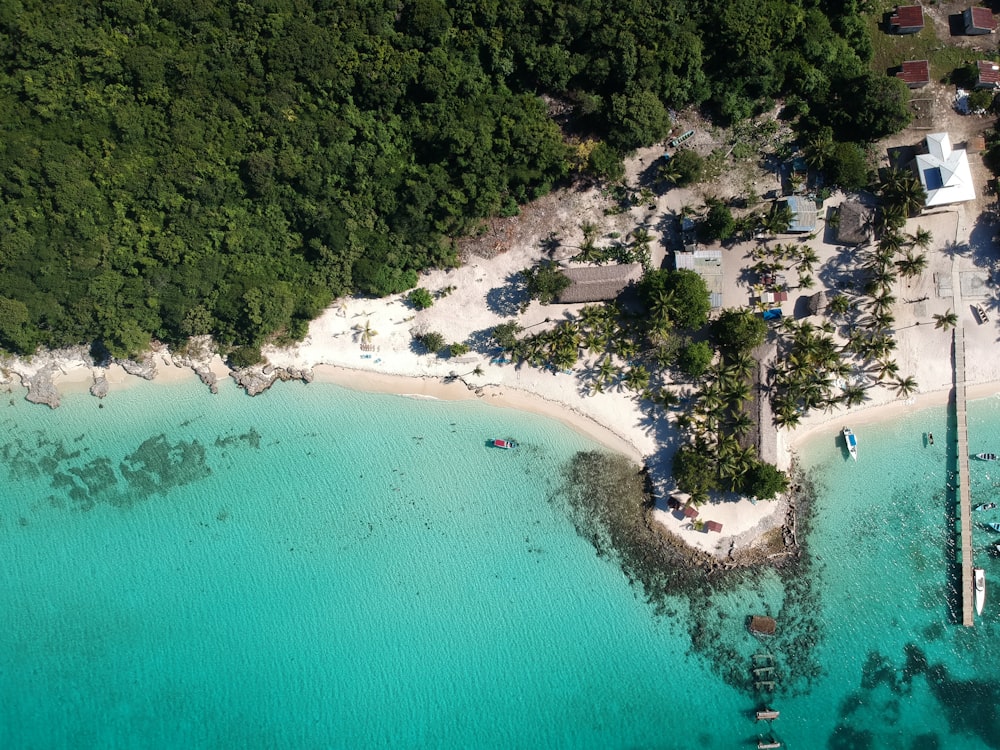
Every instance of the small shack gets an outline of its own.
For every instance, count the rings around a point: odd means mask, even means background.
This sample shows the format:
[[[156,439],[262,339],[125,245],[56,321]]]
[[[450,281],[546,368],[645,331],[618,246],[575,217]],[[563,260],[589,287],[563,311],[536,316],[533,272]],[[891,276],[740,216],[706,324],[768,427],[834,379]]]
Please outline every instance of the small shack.
[[[559,295],[558,302],[564,304],[608,301],[617,298],[626,288],[640,280],[642,276],[642,265],[637,263],[602,266],[593,266],[566,268],[562,272],[572,283]]]
[[[713,532],[721,533],[723,529],[723,525],[718,522],[710,520],[706,522],[706,531]]]
[[[920,32],[924,26],[923,10],[921,5],[911,5],[907,6],[897,6],[895,10],[888,18],[888,24],[889,32],[893,34],[912,34]]]
[[[977,76],[975,89],[995,90],[1000,89],[1000,66],[996,62],[985,60],[979,60],[977,63]]]
[[[997,28],[997,23],[990,8],[972,6],[962,12],[964,30],[966,35],[983,35],[995,33]]]
[[[861,245],[871,241],[874,222],[874,213],[873,209],[853,200],[842,203],[838,211],[838,220],[836,236],[838,243],[846,245]]]
[[[697,518],[699,511],[694,506],[690,505],[686,505],[683,509],[683,513],[684,517],[691,519]]]
[[[815,230],[817,223],[817,209],[814,201],[802,196],[792,195],[787,198],[786,202],[791,213],[791,218],[788,231],[794,233],[807,233]]]
[[[913,60],[903,62],[900,68],[895,74],[896,77],[901,79],[911,89],[919,88],[927,85],[930,81],[929,60]]]
[[[776,631],[776,621],[773,617],[753,615],[749,619],[748,628],[752,634],[760,636],[773,636]]]

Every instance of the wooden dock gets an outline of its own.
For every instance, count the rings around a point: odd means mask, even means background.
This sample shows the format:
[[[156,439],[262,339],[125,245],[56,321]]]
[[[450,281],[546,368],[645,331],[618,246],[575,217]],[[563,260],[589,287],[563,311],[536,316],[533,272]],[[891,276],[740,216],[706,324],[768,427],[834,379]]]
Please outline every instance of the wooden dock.
[[[974,624],[973,608],[974,600],[972,526],[968,434],[966,403],[965,364],[965,351],[964,330],[957,326],[954,330],[954,371],[958,443],[957,448],[958,454],[960,513],[961,578],[962,624],[971,628]]]

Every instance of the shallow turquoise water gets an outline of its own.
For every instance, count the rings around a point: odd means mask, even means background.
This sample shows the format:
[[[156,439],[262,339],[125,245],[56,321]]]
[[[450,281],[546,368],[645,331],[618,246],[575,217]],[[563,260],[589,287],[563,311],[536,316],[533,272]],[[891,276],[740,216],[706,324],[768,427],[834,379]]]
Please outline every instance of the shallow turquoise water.
[[[140,385],[99,402],[80,394],[54,412],[16,400],[0,412],[0,450],[7,473],[0,520],[0,747],[411,747],[750,747],[759,730],[747,716],[757,698],[721,679],[723,646],[745,659],[761,648],[741,627],[747,612],[779,609],[792,595],[773,573],[704,599],[673,597],[660,616],[617,567],[576,534],[560,495],[561,470],[575,451],[597,447],[556,423],[475,402],[447,403],[354,393],[323,384],[285,384],[253,400],[230,388],[213,397],[198,385]],[[821,673],[810,682],[788,677],[772,702],[783,714],[773,731],[791,747],[996,747],[1000,737],[992,711],[998,696],[988,643],[997,627],[996,600],[971,632],[951,623],[949,603],[947,425],[943,409],[859,432],[861,461],[850,463],[830,432],[802,451],[820,489],[813,537],[816,646]],[[998,401],[975,404],[971,419],[973,451],[1000,449]],[[973,497],[994,493],[1000,469],[979,463]],[[522,444],[515,452],[489,449],[486,439],[514,435]],[[980,553],[989,578],[1000,588],[1000,564]],[[697,622],[711,628],[712,638],[691,640]],[[933,449],[918,438],[929,429],[936,435]]]

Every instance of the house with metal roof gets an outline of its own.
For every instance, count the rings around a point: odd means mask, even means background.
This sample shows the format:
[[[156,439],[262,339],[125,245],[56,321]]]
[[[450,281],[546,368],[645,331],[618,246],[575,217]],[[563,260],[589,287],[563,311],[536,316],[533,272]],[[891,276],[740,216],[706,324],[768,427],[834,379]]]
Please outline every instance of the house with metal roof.
[[[904,81],[910,89],[922,87],[930,82],[930,75],[929,62],[926,60],[904,61],[900,68],[894,75]]]
[[[917,156],[912,164],[927,195],[925,206],[930,207],[973,200],[976,196],[966,149],[953,149],[948,133],[934,133],[925,138],[926,152]]]
[[[977,60],[977,74],[976,89],[1000,89],[1000,66],[996,62],[985,60]]]
[[[791,212],[791,219],[788,231],[794,233],[807,233],[815,230],[817,223],[817,208],[814,201],[803,196],[794,195],[787,197],[786,202]]]
[[[897,6],[895,10],[889,17],[888,22],[889,32],[893,34],[910,34],[917,33],[924,28],[923,10],[921,5],[910,5],[908,6]]]
[[[991,10],[984,7],[977,7],[973,6],[963,11],[963,22],[966,35],[982,35],[995,33],[997,28],[997,22]]]

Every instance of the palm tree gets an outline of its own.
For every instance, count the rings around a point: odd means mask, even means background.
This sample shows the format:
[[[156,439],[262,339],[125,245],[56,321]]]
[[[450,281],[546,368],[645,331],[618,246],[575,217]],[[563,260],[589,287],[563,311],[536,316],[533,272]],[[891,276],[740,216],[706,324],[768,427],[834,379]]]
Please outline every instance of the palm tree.
[[[861,386],[857,385],[847,385],[843,390],[841,398],[848,407],[859,405],[865,401],[867,397],[865,389]]]
[[[908,278],[918,276],[926,269],[928,262],[926,255],[922,254],[915,256],[908,251],[904,258],[895,264],[899,271],[901,276]]]
[[[887,359],[878,361],[876,368],[877,374],[880,380],[883,380],[891,377],[894,378],[898,376],[899,367],[895,360]]]
[[[838,294],[828,301],[828,308],[832,314],[842,316],[848,312],[852,304],[850,298],[843,294]]]
[[[643,391],[649,385],[650,375],[648,371],[644,366],[640,365],[635,367],[630,368],[626,373],[624,381],[627,387],[631,390],[637,392]]]
[[[354,330],[359,331],[361,344],[366,347],[370,345],[373,338],[379,334],[371,326],[370,321],[366,319],[363,326],[359,324],[354,326]]]
[[[912,215],[922,209],[927,198],[926,192],[914,173],[910,170],[890,168],[884,171],[877,188],[878,192],[887,206],[899,206],[908,215]]]
[[[932,233],[928,230],[918,227],[915,234],[906,236],[911,244],[923,250],[929,249],[932,239]]]
[[[918,388],[916,380],[911,376],[904,378],[900,378],[895,381],[896,394],[901,397],[907,397]]]
[[[753,424],[753,419],[742,409],[733,414],[730,423],[733,432],[738,435],[745,435]]]
[[[935,322],[935,328],[947,331],[947,330],[956,326],[959,317],[949,309],[943,314],[937,314],[933,315]]]
[[[896,301],[895,296],[887,292],[882,292],[873,298],[871,305],[871,309],[873,313],[878,312],[884,312],[890,310]]]
[[[609,382],[618,375],[619,371],[608,354],[601,361],[597,373],[597,378],[599,382],[603,384]]]

